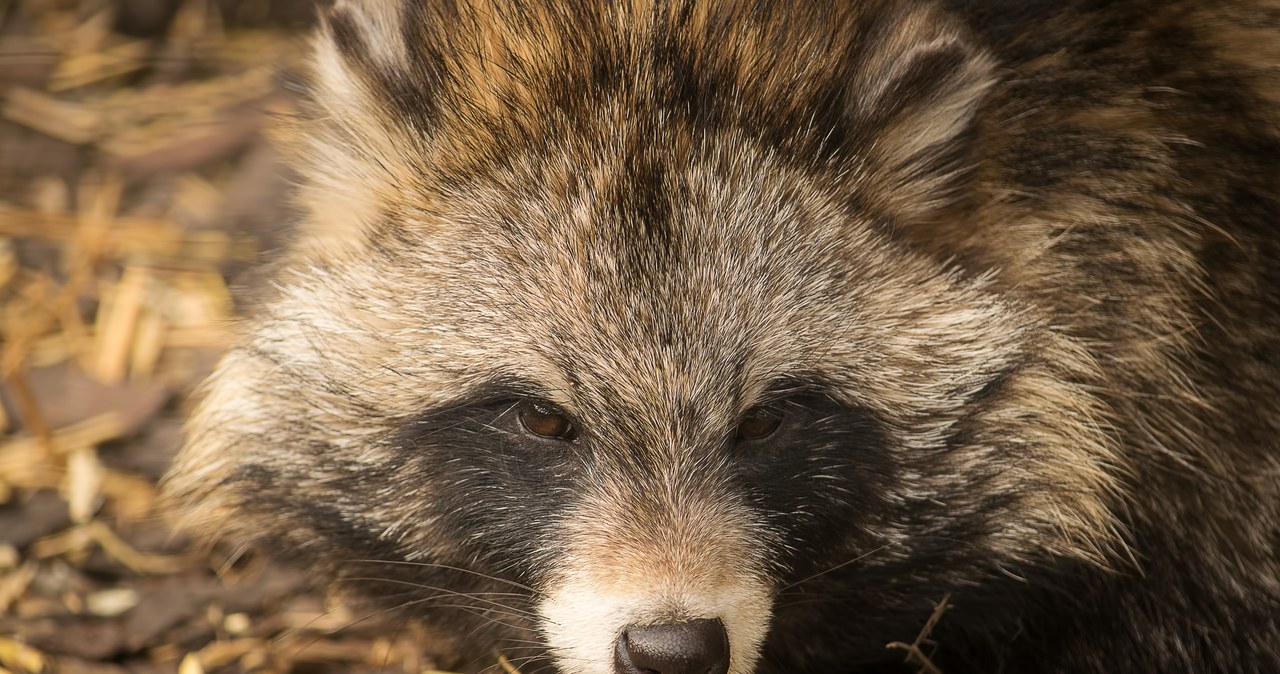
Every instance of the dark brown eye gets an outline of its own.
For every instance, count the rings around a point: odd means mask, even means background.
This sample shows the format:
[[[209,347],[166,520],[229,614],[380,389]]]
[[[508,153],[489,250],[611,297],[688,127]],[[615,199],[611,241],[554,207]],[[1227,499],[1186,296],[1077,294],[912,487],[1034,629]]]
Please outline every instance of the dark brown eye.
[[[572,440],[576,435],[576,429],[568,417],[555,407],[532,402],[522,404],[519,411],[519,420],[526,430],[536,436],[565,440]]]
[[[783,412],[775,407],[761,406],[749,410],[738,425],[737,440],[756,440],[764,438],[775,432],[781,423],[783,416]]]

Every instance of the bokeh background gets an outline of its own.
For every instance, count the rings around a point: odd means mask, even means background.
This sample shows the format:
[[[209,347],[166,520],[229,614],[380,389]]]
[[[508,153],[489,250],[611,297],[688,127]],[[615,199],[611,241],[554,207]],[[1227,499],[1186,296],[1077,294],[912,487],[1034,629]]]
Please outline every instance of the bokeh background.
[[[306,35],[317,6],[312,0],[0,0],[0,479],[0,674],[120,674],[244,672],[422,672],[485,666],[448,660],[447,648],[390,615],[344,605],[309,588],[304,574],[257,551],[195,544],[173,528],[155,487],[181,442],[181,426],[204,378],[233,334],[243,290],[257,284],[254,269],[287,239],[292,213],[288,196],[290,177],[273,142],[274,122],[292,110]]]

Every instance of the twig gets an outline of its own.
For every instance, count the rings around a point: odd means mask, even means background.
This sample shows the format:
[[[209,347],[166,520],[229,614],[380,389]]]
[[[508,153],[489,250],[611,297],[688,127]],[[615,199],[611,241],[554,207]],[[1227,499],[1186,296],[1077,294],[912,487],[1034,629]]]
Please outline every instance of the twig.
[[[922,647],[944,612],[948,608],[950,593],[946,593],[938,604],[913,642],[909,644],[902,642],[892,642],[886,645],[886,648],[895,648],[907,651],[904,663],[919,665],[918,674],[942,674],[941,669],[934,665],[928,655],[923,652]]]

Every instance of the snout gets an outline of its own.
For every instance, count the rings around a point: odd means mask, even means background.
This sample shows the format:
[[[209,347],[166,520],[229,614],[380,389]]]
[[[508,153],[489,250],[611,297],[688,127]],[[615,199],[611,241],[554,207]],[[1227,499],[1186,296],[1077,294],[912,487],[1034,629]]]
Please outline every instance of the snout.
[[[565,551],[556,572],[545,581],[542,598],[537,607],[541,631],[555,664],[565,674],[753,674],[772,614],[774,587],[766,569],[765,546],[751,510],[700,477],[676,469],[660,481],[661,489],[640,489],[650,483],[621,480],[601,480],[593,485],[564,526]]]
[[[727,674],[729,667],[729,638],[723,622],[717,618],[691,620],[686,622],[641,626],[627,626],[616,641],[614,648],[614,674]]]

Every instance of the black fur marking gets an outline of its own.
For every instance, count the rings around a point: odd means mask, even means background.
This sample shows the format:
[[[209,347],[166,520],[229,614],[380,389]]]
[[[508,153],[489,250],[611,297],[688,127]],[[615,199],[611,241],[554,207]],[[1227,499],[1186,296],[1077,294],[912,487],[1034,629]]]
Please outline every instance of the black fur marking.
[[[787,585],[815,572],[815,559],[829,559],[831,553],[849,548],[848,533],[867,523],[868,514],[889,509],[888,500],[897,483],[896,468],[886,437],[869,415],[819,394],[796,396],[774,403],[784,414],[779,428],[769,437],[755,441],[730,441],[730,451],[742,489],[773,530],[783,532],[790,549],[776,551],[775,559],[790,572],[781,581]]]
[[[553,548],[547,544],[552,526],[571,500],[573,483],[582,468],[581,439],[569,442],[532,436],[521,428],[516,412],[521,399],[496,389],[481,397],[429,412],[405,426],[395,444],[405,457],[405,479],[433,486],[435,493],[422,517],[435,521],[441,535],[458,541],[469,541],[467,554],[489,572],[500,573],[526,583],[536,581],[535,574]]]

